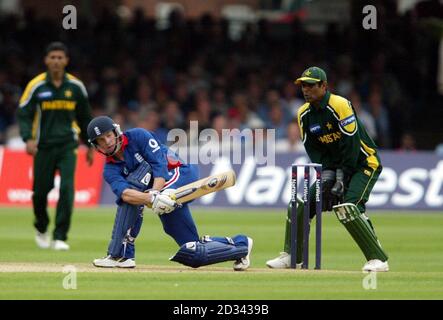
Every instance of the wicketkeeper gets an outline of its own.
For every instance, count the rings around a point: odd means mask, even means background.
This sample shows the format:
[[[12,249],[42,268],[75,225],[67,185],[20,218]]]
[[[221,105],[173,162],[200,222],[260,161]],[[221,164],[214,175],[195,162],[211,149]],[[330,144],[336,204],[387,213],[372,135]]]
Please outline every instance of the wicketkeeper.
[[[142,128],[131,129],[123,133],[118,125],[111,118],[104,116],[95,117],[89,124],[87,131],[90,143],[101,153],[107,157],[104,172],[104,178],[111,187],[117,198],[116,202],[118,206],[113,230],[106,257],[94,260],[93,264],[98,267],[110,267],[131,268],[135,267],[135,240],[140,230],[143,220],[143,211],[146,206],[151,207],[153,212],[159,216],[165,232],[174,239],[181,249],[170,259],[194,268],[202,266],[230,260],[234,261],[233,269],[237,271],[246,270],[250,264],[249,258],[253,243],[252,239],[244,235],[238,235],[234,237],[213,237],[205,236],[200,238],[189,207],[187,203],[180,205],[175,201],[174,190],[199,179],[197,166],[185,163],[165,145],[160,144],[154,134]]]
[[[294,82],[301,86],[306,103],[300,107],[297,117],[302,139],[307,153],[312,162],[323,164],[322,193],[323,211],[334,211],[339,221],[343,224],[362,251],[367,261],[363,267],[363,271],[388,271],[388,257],[377,238],[372,224],[366,213],[365,204],[368,200],[370,193],[382,170],[382,166],[377,151],[377,147],[358,118],[350,102],[344,98],[328,91],[326,73],[318,67],[310,67]],[[290,268],[290,262],[291,234],[290,211],[289,205],[286,226],[286,231],[284,249],[280,256],[266,262],[270,268]],[[298,198],[297,219],[297,264],[302,264],[303,224],[303,202]],[[315,185],[310,188],[310,219],[315,216]]]

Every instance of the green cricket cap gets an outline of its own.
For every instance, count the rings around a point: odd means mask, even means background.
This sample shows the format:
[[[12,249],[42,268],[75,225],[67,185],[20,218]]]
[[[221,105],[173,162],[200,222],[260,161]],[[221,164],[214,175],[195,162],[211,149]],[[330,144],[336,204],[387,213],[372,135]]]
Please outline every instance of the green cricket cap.
[[[327,79],[325,71],[319,67],[313,66],[314,67],[310,67],[303,72],[301,77],[295,80],[295,84],[300,84],[301,82],[305,82],[313,84],[318,82],[323,81],[327,82]]]

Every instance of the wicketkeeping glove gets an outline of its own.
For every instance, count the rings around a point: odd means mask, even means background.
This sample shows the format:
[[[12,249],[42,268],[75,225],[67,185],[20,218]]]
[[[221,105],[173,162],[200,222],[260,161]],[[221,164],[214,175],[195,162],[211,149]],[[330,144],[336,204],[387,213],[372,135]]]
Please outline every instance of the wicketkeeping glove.
[[[335,195],[337,197],[338,201],[342,203],[343,201],[344,194],[345,190],[345,178],[344,173],[342,169],[337,169],[336,172],[336,181],[334,185],[331,189],[331,194]]]
[[[333,206],[337,204],[337,197],[333,194],[332,194],[331,190],[334,185],[334,181],[326,180],[324,180],[322,186],[322,211],[331,211]]]

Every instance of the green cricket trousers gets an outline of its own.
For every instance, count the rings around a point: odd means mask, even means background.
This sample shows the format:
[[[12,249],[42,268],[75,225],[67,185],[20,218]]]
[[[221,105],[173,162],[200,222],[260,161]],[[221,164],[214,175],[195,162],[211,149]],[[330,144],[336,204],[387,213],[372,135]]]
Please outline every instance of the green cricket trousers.
[[[35,218],[34,225],[39,232],[44,233],[48,230],[49,220],[47,206],[48,202],[47,198],[48,194],[54,186],[54,178],[57,170],[61,178],[59,187],[60,191],[59,198],[56,209],[55,226],[53,237],[54,240],[67,240],[67,234],[70,227],[71,217],[73,209],[74,197],[74,176],[77,158],[77,144],[70,143],[65,145],[55,145],[48,148],[40,148],[34,158],[34,173],[33,194],[32,198]]]

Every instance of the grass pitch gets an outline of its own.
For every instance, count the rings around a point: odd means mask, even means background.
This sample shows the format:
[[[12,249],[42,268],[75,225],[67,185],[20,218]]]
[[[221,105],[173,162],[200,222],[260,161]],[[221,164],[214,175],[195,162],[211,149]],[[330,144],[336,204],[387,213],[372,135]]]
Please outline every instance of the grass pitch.
[[[105,255],[114,217],[114,208],[75,209],[69,242],[71,250],[67,252],[58,252],[38,249],[35,244],[31,209],[0,208],[0,299],[205,299],[214,300],[261,299],[265,300],[288,299],[443,299],[443,213],[375,213],[370,215],[380,239],[389,256],[390,272],[378,274],[369,278],[360,271],[365,261],[359,249],[333,214],[324,214],[323,235],[323,270],[273,270],[266,268],[265,261],[278,255],[283,246],[285,210],[273,211],[194,210],[194,218],[202,235],[232,236],[239,233],[244,233],[254,238],[251,268],[245,272],[233,272],[231,262],[195,269],[188,268],[167,260],[177,251],[176,243],[164,233],[159,219],[147,210],[142,230],[137,241],[137,268],[133,270],[98,269],[91,266],[92,259]],[[73,276],[62,272],[71,269],[72,265],[76,270],[76,289],[64,289],[63,284],[72,284]],[[314,241],[311,240],[311,267],[314,262]]]

